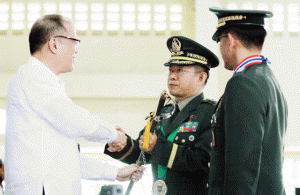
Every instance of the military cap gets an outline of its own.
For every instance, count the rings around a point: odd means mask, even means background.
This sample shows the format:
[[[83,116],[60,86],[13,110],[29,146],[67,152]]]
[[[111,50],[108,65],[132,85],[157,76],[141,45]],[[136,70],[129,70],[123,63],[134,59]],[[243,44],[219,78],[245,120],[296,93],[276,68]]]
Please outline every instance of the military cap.
[[[208,49],[200,44],[186,37],[182,36],[172,36],[174,37],[170,37],[167,41],[167,46],[171,53],[171,57],[169,61],[163,65],[168,66],[174,65],[179,66],[191,66],[198,65],[205,66],[210,69],[211,68],[217,67],[219,64],[219,60],[217,56],[212,52]]]
[[[220,35],[220,33],[225,27],[232,26],[246,25],[261,26],[263,27],[265,23],[264,22],[264,18],[270,18],[273,16],[272,12],[268,11],[258,10],[231,10],[220,8],[209,8],[209,10],[215,13],[218,18],[218,21],[217,30],[214,34],[212,38],[214,41],[218,41],[217,40]]]

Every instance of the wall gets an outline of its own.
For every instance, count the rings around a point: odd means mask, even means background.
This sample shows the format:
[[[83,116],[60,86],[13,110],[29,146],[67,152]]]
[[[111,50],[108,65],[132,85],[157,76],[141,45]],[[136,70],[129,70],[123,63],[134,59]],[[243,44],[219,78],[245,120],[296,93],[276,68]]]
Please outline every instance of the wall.
[[[105,30],[100,34],[93,34],[90,30],[83,34],[79,33],[78,38],[82,40],[74,72],[59,76],[66,82],[67,92],[75,103],[89,110],[100,117],[124,128],[131,136],[136,137],[139,131],[146,123],[144,119],[150,112],[155,109],[160,91],[166,88],[166,78],[163,65],[169,58],[170,54],[166,47],[166,40],[174,34],[168,30],[162,34],[158,34],[151,30],[148,35],[142,34],[136,30],[131,35],[121,31],[117,33],[109,33]],[[289,124],[286,139],[286,161],[293,165],[285,169],[288,175],[292,175],[293,182],[297,182],[294,170],[299,170],[298,164],[300,147],[299,140],[299,118],[297,112],[300,108],[298,101],[300,94],[298,87],[300,68],[298,64],[300,60],[299,49],[300,40],[298,34],[291,34],[287,32],[277,33],[269,31],[264,48],[262,53],[272,61],[271,67],[280,83],[289,105]],[[247,1],[238,0],[232,1],[222,0],[177,0],[170,1],[148,0],[149,4],[163,3],[167,4],[178,3],[182,4],[184,8],[183,15],[183,29],[180,34],[195,39],[216,53],[220,59],[220,66],[211,72],[211,76],[207,86],[204,90],[206,97],[218,100],[223,92],[227,81],[233,73],[224,69],[218,46],[211,38],[217,23],[216,15],[208,11],[208,7],[223,6],[230,2],[235,2],[239,5]],[[20,65],[26,62],[29,56],[28,35],[30,31],[26,30],[21,34],[15,34],[9,29],[7,33],[0,35],[0,54],[1,58],[0,65],[0,108],[6,108],[6,95],[8,84]],[[83,152],[100,160],[108,160],[105,156],[99,154],[103,151],[103,146],[95,143],[89,143],[79,138]],[[260,2],[266,2],[269,6],[275,3],[287,4],[292,2],[299,3],[291,0],[283,2],[275,0],[256,0],[250,2],[256,4]],[[145,1],[115,0],[121,3],[127,2],[142,3]],[[0,146],[4,144],[3,136],[0,136]],[[90,4],[92,0],[83,1]],[[82,2],[78,0],[68,2]],[[8,0],[0,2],[13,2]],[[47,1],[39,1],[42,3]],[[61,1],[53,1],[58,3]],[[28,0],[23,2],[28,3]],[[108,3],[108,0],[103,2]]]

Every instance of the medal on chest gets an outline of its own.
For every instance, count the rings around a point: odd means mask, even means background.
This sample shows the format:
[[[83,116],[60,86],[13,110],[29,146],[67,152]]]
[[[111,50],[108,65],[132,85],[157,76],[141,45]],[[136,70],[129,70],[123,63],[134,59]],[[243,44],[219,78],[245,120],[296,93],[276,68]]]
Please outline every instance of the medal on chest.
[[[197,128],[199,124],[199,122],[193,122],[193,120],[194,116],[192,115],[191,115],[188,122],[184,123],[182,123],[178,131],[178,133],[191,132],[196,132]]]

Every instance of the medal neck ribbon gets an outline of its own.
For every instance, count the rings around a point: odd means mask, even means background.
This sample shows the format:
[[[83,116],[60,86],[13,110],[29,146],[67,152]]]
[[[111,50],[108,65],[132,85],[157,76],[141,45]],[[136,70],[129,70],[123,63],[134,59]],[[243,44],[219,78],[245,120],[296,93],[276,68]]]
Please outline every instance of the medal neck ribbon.
[[[234,71],[234,75],[235,74],[242,71],[246,68],[252,65],[256,64],[260,64],[264,61],[265,61],[269,64],[271,64],[271,63],[268,59],[263,57],[264,56],[255,55],[251,55],[253,56],[250,56],[246,58],[238,65]]]

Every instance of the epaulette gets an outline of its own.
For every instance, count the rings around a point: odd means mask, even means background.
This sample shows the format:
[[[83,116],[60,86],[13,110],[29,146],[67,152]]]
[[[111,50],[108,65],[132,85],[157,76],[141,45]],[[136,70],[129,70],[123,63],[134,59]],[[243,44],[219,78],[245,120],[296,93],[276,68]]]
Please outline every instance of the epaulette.
[[[208,99],[206,98],[202,100],[202,103],[207,103],[212,105],[215,106],[217,105],[217,101],[216,101],[212,99]]]

